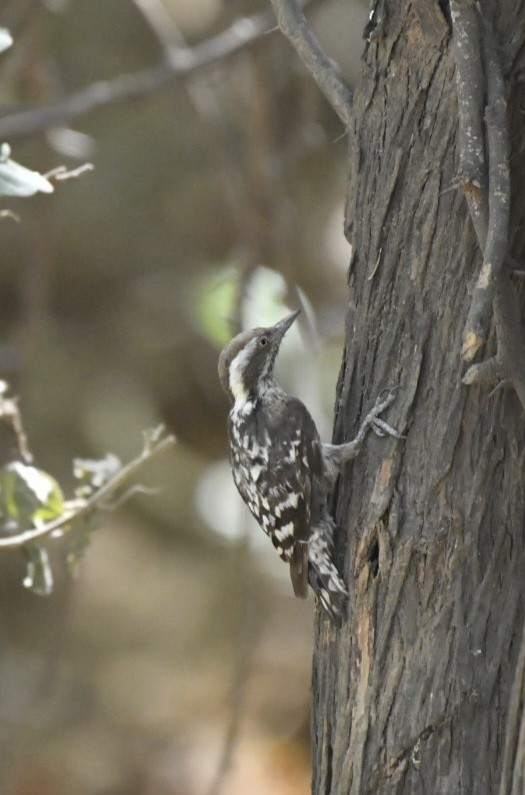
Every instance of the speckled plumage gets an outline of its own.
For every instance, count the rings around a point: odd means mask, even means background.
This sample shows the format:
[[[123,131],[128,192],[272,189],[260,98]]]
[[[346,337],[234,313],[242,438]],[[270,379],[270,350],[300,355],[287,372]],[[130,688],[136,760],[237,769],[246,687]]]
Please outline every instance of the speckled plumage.
[[[288,563],[295,595],[305,598],[309,583],[329,613],[339,616],[348,593],[333,560],[333,522],[327,511],[326,479],[321,443],[314,421],[302,401],[286,394],[273,378],[273,367],[283,336],[296,317],[297,313],[266,329],[254,329],[234,338],[220,355],[219,368],[221,383],[234,402],[229,417],[229,430],[231,461],[234,480],[242,497],[283,560]]]

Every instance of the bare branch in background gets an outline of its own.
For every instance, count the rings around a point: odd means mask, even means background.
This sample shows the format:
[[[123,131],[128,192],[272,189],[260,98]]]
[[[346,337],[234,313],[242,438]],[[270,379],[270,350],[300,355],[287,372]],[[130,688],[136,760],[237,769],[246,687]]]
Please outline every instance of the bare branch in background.
[[[199,70],[224,60],[256,42],[274,27],[274,18],[271,12],[262,12],[236,21],[224,31],[191,48],[175,45],[164,40],[164,46],[168,48],[169,55],[159,64],[131,74],[126,74],[109,80],[96,82],[74,94],[50,104],[22,111],[6,112],[0,119],[0,139],[14,139],[69,122],[100,108],[142,98],[154,93],[162,88]],[[141,8],[143,14],[147,4],[148,19],[153,22],[153,2],[148,4],[143,0]],[[159,25],[155,21],[155,29],[160,36]],[[158,7],[154,13],[158,19]]]
[[[350,125],[352,102],[352,92],[342,78],[334,63],[325,52],[319,40],[312,30],[297,0],[271,0],[281,30],[291,43],[308,71],[312,76],[322,92],[347,129]]]
[[[238,241],[236,257],[239,263],[235,303],[230,323],[232,336],[242,331],[242,308],[251,279],[260,263],[261,258],[257,243],[256,225],[257,209],[253,207],[249,197],[250,191],[246,188],[243,170],[239,168],[237,149],[233,147],[229,128],[225,120],[228,116],[207,76],[195,74],[185,81],[184,85],[195,114],[202,123],[202,133],[208,141],[218,163],[218,172],[222,191]],[[173,48],[186,47],[185,40],[174,19],[167,11],[163,0],[133,0],[151,29],[168,58]],[[221,146],[215,146],[219,139]],[[243,124],[247,116],[243,115]]]
[[[172,435],[164,436],[163,429],[158,429],[153,434],[147,435],[143,449],[138,456],[122,468],[111,478],[85,500],[75,500],[71,506],[57,519],[7,537],[0,537],[0,548],[11,548],[22,547],[27,544],[65,531],[78,519],[97,509],[107,509],[107,502],[109,498],[147,463],[173,447],[176,440]]]
[[[88,172],[94,171],[95,166],[91,163],[85,163],[75,168],[68,170],[66,166],[59,166],[46,173],[44,176],[48,179],[53,179],[57,181],[63,181],[77,178]]]

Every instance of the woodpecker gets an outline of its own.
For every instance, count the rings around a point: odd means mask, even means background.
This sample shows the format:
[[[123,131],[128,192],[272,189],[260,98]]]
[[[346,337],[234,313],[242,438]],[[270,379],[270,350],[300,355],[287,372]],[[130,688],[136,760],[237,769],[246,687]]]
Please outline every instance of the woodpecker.
[[[241,496],[282,559],[288,563],[295,596],[306,598],[309,584],[331,617],[342,616],[348,595],[345,584],[334,562],[333,547],[335,524],[328,510],[328,499],[342,464],[357,455],[369,427],[381,435],[398,433],[377,416],[393,401],[393,392],[378,401],[366,417],[355,440],[342,445],[322,445],[315,423],[306,407],[298,398],[288,395],[274,379],[274,365],[282,340],[298,315],[297,310],[271,327],[250,329],[236,336],[222,351],[219,358],[219,375],[222,386],[233,403],[229,416],[230,458],[234,481]]]

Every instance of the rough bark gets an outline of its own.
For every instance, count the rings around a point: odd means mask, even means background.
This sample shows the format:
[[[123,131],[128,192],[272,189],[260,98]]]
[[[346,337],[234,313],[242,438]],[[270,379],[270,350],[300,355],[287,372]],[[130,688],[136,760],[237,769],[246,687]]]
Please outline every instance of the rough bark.
[[[458,176],[458,101],[446,4],[425,0],[409,3],[387,2],[384,26],[365,49],[362,83],[355,94],[349,153],[350,176],[345,228],[354,252],[349,272],[349,306],[346,347],[339,381],[334,442],[350,439],[360,419],[382,388],[399,383],[399,395],[387,418],[408,436],[406,441],[370,438],[360,458],[341,476],[334,508],[340,529],[339,554],[351,595],[348,620],[340,628],[318,614],[313,680],[313,792],[318,795],[498,793],[505,759],[510,781],[515,755],[523,777],[524,746],[521,740],[523,656],[521,649],[525,608],[524,479],[525,442],[523,410],[514,391],[463,385],[462,335],[482,260]],[[522,148],[525,92],[519,76],[524,62],[519,32],[525,27],[525,3],[494,0],[500,27],[497,44],[505,54],[504,70],[511,126],[512,201],[509,254],[524,262],[525,164]],[[483,358],[494,352],[493,334]],[[516,791],[502,784],[502,795]]]

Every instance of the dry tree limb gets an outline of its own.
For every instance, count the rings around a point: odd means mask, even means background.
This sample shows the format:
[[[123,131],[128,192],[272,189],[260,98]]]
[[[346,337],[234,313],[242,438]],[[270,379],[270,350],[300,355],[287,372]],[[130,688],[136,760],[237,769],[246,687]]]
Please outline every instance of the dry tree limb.
[[[471,361],[481,346],[485,344],[488,338],[492,316],[496,283],[501,278],[505,278],[503,273],[508,244],[510,197],[509,147],[505,86],[500,63],[492,37],[493,31],[485,25],[483,40],[484,63],[487,85],[487,106],[485,115],[487,156],[488,160],[488,185],[485,193],[488,197],[488,221],[486,232],[482,223],[480,243],[484,245],[484,262],[475,287],[464,333],[464,340],[462,353],[464,360]]]
[[[489,165],[488,200],[489,218],[483,265],[473,296],[468,318],[466,332],[478,331],[479,344],[470,356],[463,357],[470,360],[487,337],[490,320],[493,311],[496,330],[497,350],[495,358],[470,366],[463,379],[464,384],[493,384],[495,377],[512,385],[525,410],[525,360],[523,348],[524,339],[518,295],[511,281],[512,260],[507,256],[510,202],[509,144],[504,81],[490,30],[486,23],[484,34],[484,57],[487,80],[486,136]]]
[[[93,171],[95,167],[93,163],[86,162],[73,169],[67,169],[67,167],[63,165],[55,167],[55,168],[43,175],[46,179],[51,180],[53,179],[59,182],[77,178],[89,172]]]
[[[486,186],[487,178],[485,163],[483,112],[485,86],[481,53],[481,34],[478,13],[473,3],[463,0],[451,0],[451,10],[453,25],[453,49],[456,67],[456,83],[458,99],[459,127],[459,166],[458,181],[464,188],[480,244],[483,250],[485,243],[487,220],[487,205],[483,190]]]
[[[463,337],[462,358],[470,362],[487,340],[493,315],[496,329],[497,351],[495,358],[470,366],[463,379],[464,384],[492,384],[498,380],[510,382],[525,409],[525,369],[523,353],[523,337],[517,293],[510,279],[514,263],[508,252],[510,205],[510,151],[505,83],[502,68],[495,41],[495,27],[487,16],[479,17],[477,6],[470,0],[451,0],[460,124],[460,170],[466,192],[469,209],[483,257],[483,264],[473,293]],[[486,95],[484,126],[480,126],[484,91]]]
[[[313,77],[321,91],[341,120],[347,129],[350,125],[352,102],[352,92],[342,78],[337,68],[325,52],[319,40],[312,30],[297,0],[271,0],[281,30],[291,43],[308,71]]]
[[[487,105],[485,117],[487,160],[488,158],[488,183],[487,190],[489,214],[483,265],[473,296],[465,331],[463,353],[464,359],[471,360],[479,348],[487,340],[492,311],[494,315],[497,343],[497,353],[492,359],[469,367],[462,381],[467,384],[493,382],[496,375],[512,384],[525,410],[525,368],[523,352],[523,334],[518,297],[511,280],[512,260],[507,256],[510,212],[510,177],[509,160],[510,154],[505,86],[501,66],[494,41],[494,27],[484,18],[483,43],[484,65],[487,83]],[[466,352],[469,336],[474,342]]]
[[[96,82],[65,98],[43,106],[20,111],[5,111],[0,118],[0,140],[13,139],[66,123],[100,108],[142,98],[155,92],[175,81],[206,67],[211,66],[234,55],[264,36],[274,27],[274,15],[270,12],[261,12],[242,19],[238,19],[224,31],[192,47],[177,46],[169,42],[169,57],[165,53],[161,63],[134,73],[124,75],[108,80]],[[146,5],[143,1],[143,11]],[[164,44],[168,47],[167,39]]]
[[[450,4],[453,28],[453,49],[456,68],[456,83],[458,98],[459,136],[459,167],[458,182],[463,188],[480,248],[484,253],[487,236],[488,222],[488,205],[486,193],[488,178],[485,154],[485,135],[483,117],[485,94],[485,80],[483,68],[480,22],[476,6],[469,0],[452,0]],[[462,358],[470,361],[486,340],[488,333],[487,323],[482,323],[481,316],[486,322],[487,304],[483,299],[488,296],[484,290],[484,269],[482,268],[474,293],[463,336]],[[489,323],[492,315],[492,302],[488,301]]]
[[[29,543],[66,531],[75,521],[95,510],[107,508],[108,498],[112,495],[146,464],[172,447],[175,443],[175,436],[162,436],[162,428],[150,435],[146,436],[144,447],[138,456],[120,469],[117,473],[85,500],[81,501],[75,500],[69,508],[59,518],[41,525],[35,528],[31,528],[6,537],[0,537],[0,548],[17,548],[22,547]]]
[[[11,140],[64,124],[72,120],[86,115],[94,110],[112,105],[142,98],[159,90],[174,80],[186,75],[191,69],[192,58],[190,53],[186,66],[181,61],[179,66],[162,63],[158,66],[150,67],[135,73],[123,75],[109,80],[96,82],[65,98],[42,106],[21,111],[7,111],[0,119],[0,140]]]

